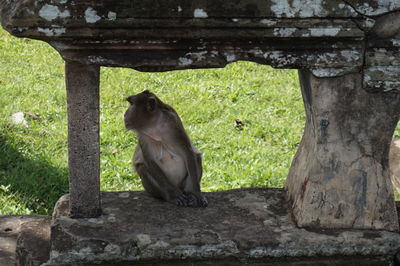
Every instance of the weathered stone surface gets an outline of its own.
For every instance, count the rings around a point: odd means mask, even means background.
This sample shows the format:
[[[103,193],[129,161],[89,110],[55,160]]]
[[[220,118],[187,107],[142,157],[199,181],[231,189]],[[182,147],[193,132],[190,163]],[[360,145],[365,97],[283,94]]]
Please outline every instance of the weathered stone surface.
[[[356,12],[358,12],[366,16],[376,16],[400,9],[400,2],[396,1],[388,0],[370,1],[348,0],[344,0],[344,2],[354,8]]]
[[[331,228],[356,228],[385,229],[395,231],[399,228],[389,170],[389,150],[392,136],[400,116],[400,94],[392,94],[378,93],[371,96],[361,87],[361,74],[351,74],[331,79],[327,78],[317,78],[307,71],[299,71],[300,79],[307,117],[304,135],[297,153],[293,161],[286,184],[289,198],[293,203],[293,213],[299,226]]]
[[[291,218],[291,214],[284,198],[285,192],[280,189],[244,189],[205,194],[211,204],[206,209],[180,208],[148,196],[145,192],[102,192],[103,215],[97,218],[85,219],[72,219],[68,217],[68,196],[62,197],[57,204],[51,236],[52,243],[50,260],[47,265],[55,265],[87,263],[138,262],[161,265],[176,264],[196,265],[196,261],[211,263],[202,265],[216,265],[216,261],[226,262],[226,265],[237,265],[248,262],[273,262],[277,265],[284,265],[284,261],[296,261],[296,258],[305,261],[323,261],[338,255],[345,261],[355,255],[361,260],[376,257],[372,261],[393,259],[395,253],[400,247],[400,234],[383,231],[353,230],[314,230],[298,229]]]
[[[294,18],[355,17],[360,16],[352,6],[342,1],[322,1],[304,0],[300,1],[280,0],[247,0],[228,2],[222,0],[206,1],[194,1],[168,0],[161,3],[156,0],[141,1],[137,0],[131,1],[127,0],[116,2],[111,0],[103,0],[100,4],[85,0],[77,2],[67,1],[28,1],[3,1],[3,18],[2,22],[6,25],[16,25],[27,20],[33,20],[38,25],[56,23],[64,20],[69,24],[85,22],[89,24],[118,24],[132,18],[165,18],[198,19],[221,17],[222,18],[246,18],[251,17],[258,18],[271,17]],[[393,10],[397,7],[385,3],[375,5],[376,9],[388,12]],[[362,1],[368,4],[374,0]]]
[[[17,238],[21,230],[21,226],[26,222],[41,220],[46,218],[46,216],[28,215],[4,215],[0,217],[0,266],[10,266],[16,264],[16,257],[15,257]]]
[[[66,62],[66,80],[68,111],[68,149],[69,179],[71,199],[70,212],[71,217],[95,217],[99,216],[101,212],[100,191],[100,171],[99,118],[100,114],[99,109],[99,66],[85,65],[73,62]]]
[[[390,158],[390,163],[391,177],[392,183],[398,194],[400,195],[400,139],[394,139],[391,145],[390,152],[389,160]]]
[[[400,81],[395,78],[400,74],[398,53],[399,33],[400,4],[395,1],[311,0],[245,0],[230,2],[220,0],[210,1],[191,1],[171,0],[160,2],[155,0],[137,1],[119,1],[103,0],[94,4],[90,1],[40,1],[30,0],[4,1],[0,4],[2,26],[16,36],[34,38],[48,41],[58,51],[65,60],[105,66],[119,66],[135,68],[141,71],[164,71],[178,69],[216,67],[223,67],[229,63],[240,60],[247,60],[282,68],[310,68],[316,76],[323,77],[339,76],[347,73],[360,72],[364,74],[364,88],[375,91],[399,91]],[[383,63],[368,63],[374,61],[377,48],[385,59],[394,54],[389,64]]]
[[[17,240],[16,256],[17,266],[38,266],[48,261],[50,252],[50,229],[51,217],[46,216],[41,218],[36,219],[23,223],[21,227],[20,233]]]

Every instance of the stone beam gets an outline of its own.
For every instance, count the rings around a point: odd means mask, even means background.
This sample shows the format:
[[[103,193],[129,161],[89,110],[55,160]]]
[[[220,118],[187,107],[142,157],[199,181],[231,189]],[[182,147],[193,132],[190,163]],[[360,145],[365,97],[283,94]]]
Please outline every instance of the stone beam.
[[[246,60],[281,68],[310,69],[317,77],[330,77],[359,72],[363,73],[363,87],[370,91],[399,91],[400,56],[398,52],[400,44],[400,5],[397,1],[311,0],[243,0],[230,3],[222,0],[208,1],[198,1],[166,0],[161,3],[157,0],[135,1],[126,0],[120,1],[103,0],[95,4],[90,0],[75,1],[55,1],[17,0],[0,2],[1,22],[4,28],[15,36],[32,38],[46,41],[59,51],[64,60],[77,61],[86,64],[129,67],[142,71],[162,71],[193,68],[222,67],[229,63],[241,60]]]

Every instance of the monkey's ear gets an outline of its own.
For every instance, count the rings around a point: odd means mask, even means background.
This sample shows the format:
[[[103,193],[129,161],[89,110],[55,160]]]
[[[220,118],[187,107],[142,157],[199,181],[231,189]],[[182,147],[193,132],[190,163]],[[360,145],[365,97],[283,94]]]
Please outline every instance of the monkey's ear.
[[[157,100],[153,97],[149,97],[147,101],[146,107],[147,109],[147,111],[152,112],[156,109],[157,105]]]

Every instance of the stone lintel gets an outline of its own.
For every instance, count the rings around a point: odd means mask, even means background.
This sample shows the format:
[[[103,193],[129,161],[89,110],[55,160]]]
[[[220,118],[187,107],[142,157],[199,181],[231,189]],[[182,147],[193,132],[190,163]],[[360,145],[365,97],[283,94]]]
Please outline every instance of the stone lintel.
[[[367,91],[389,92],[400,92],[400,82],[397,78],[400,72],[400,57],[398,51],[400,44],[400,4],[395,1],[377,1],[373,0],[353,1],[313,1],[241,0],[234,4],[219,0],[208,2],[172,0],[160,2],[155,0],[135,1],[125,0],[121,1],[101,0],[94,5],[92,1],[83,0],[76,3],[72,1],[28,0],[0,1],[0,16],[2,26],[15,36],[43,40],[53,45],[66,60],[103,66],[131,67],[141,71],[163,71],[196,68],[224,67],[226,64],[240,60],[246,60],[281,68],[310,69],[317,77],[328,77],[339,76],[350,73],[363,73],[363,86]]]
[[[83,219],[72,219],[68,217],[68,195],[64,196],[58,201],[54,214],[51,235],[52,242],[49,265],[62,265],[66,262],[73,264],[86,263],[102,263],[106,265],[113,262],[128,263],[139,262],[152,264],[161,262],[167,265],[191,263],[193,265],[204,263],[229,263],[234,266],[247,262],[277,265],[295,265],[288,262],[308,261],[311,265],[317,261],[343,262],[339,265],[350,265],[356,261],[375,262],[367,265],[378,265],[377,260],[385,265],[394,258],[395,253],[400,249],[400,237],[399,233],[375,230],[313,230],[297,228],[285,199],[285,192],[281,189],[240,189],[228,191],[205,193],[210,203],[207,209],[181,208],[150,197],[144,192],[102,192],[103,213],[99,218]]]

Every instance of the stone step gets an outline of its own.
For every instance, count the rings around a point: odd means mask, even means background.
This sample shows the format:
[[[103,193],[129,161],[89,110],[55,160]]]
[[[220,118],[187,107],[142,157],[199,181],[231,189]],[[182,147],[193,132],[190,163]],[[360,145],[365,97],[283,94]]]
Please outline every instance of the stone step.
[[[181,208],[152,198],[143,192],[102,192],[102,214],[99,218],[83,219],[72,219],[68,217],[68,195],[62,197],[56,205],[54,220],[51,230],[51,248],[50,259],[47,265],[90,265],[94,264],[107,265],[130,265],[137,263],[148,265],[239,265],[246,263],[253,265],[354,265],[358,263],[365,265],[388,265],[394,261],[395,254],[400,248],[400,233],[376,230],[330,230],[297,228],[291,217],[285,198],[285,192],[281,189],[239,189],[229,191],[205,193],[210,203],[208,208]]]
[[[400,247],[400,234],[393,232],[366,230],[339,230],[299,229],[293,222],[284,199],[284,191],[277,189],[242,189],[206,194],[211,206],[205,209],[179,208],[149,197],[143,192],[103,192],[103,215],[95,219],[71,219],[66,216],[68,208],[68,195],[62,197],[56,205],[55,216],[56,220],[52,225],[52,237],[53,244],[50,251],[50,239],[51,217],[30,215],[22,216],[0,216],[0,265],[71,265],[133,265],[137,263],[144,265],[241,265],[245,263],[252,265],[370,265],[389,265],[395,261],[400,265],[400,255],[395,253]],[[396,203],[400,212],[400,202]],[[52,257],[48,262],[50,252]]]

